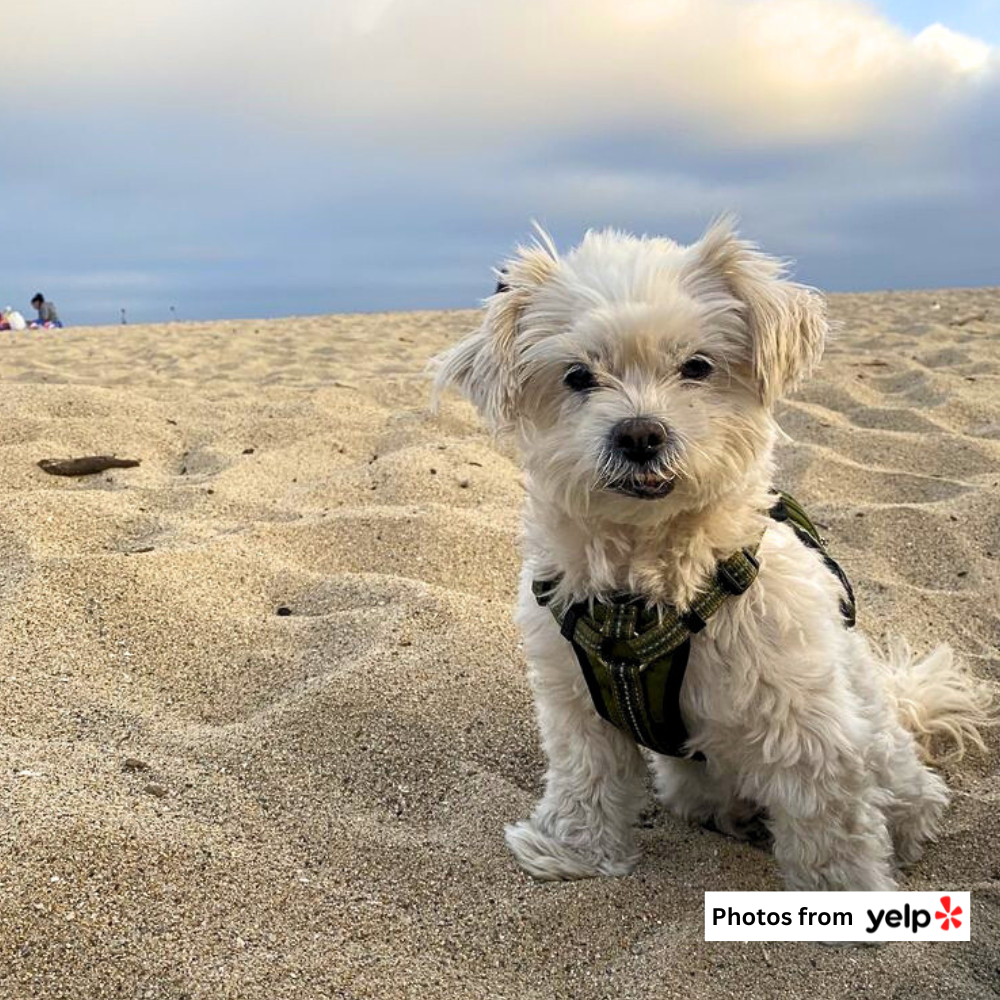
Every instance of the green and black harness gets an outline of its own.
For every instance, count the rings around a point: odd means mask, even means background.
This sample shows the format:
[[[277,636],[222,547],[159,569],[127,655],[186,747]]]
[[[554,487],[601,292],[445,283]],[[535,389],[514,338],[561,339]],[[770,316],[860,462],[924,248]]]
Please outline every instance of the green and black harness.
[[[741,595],[750,588],[758,575],[757,542],[719,562],[713,579],[683,612],[673,608],[651,608],[637,595],[619,594],[598,602],[585,601],[558,607],[550,598],[559,580],[534,580],[532,587],[537,602],[550,610],[577,657],[596,710],[604,719],[656,753],[679,757],[688,756],[685,746],[689,736],[681,715],[679,701],[690,652],[691,640],[729,598]],[[805,545],[816,550],[843,587],[841,613],[846,627],[855,625],[855,598],[848,578],[829,554],[815,524],[793,498],[780,492],[768,513],[774,521],[788,524]],[[701,759],[700,753],[689,755]]]

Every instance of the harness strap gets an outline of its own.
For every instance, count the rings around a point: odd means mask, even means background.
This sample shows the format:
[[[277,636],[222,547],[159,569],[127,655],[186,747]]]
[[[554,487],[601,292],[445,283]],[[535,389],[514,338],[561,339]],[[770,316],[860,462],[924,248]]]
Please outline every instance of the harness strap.
[[[759,542],[719,562],[712,582],[701,591],[683,613],[669,607],[643,628],[639,618],[651,616],[636,599],[623,594],[611,604],[582,601],[562,608],[549,603],[556,581],[533,581],[532,590],[539,604],[548,607],[575,652],[595,708],[608,722],[629,733],[636,742],[664,755],[684,756],[688,733],[680,712],[679,697],[686,671],[692,635],[700,632],[729,596],[743,594],[755,581],[759,567],[756,555]],[[655,705],[650,706],[651,688],[655,689]],[[648,669],[654,664],[661,668],[655,675]],[[704,759],[699,751],[692,759]]]
[[[718,562],[714,576],[683,612],[671,607],[654,611],[637,595],[618,594],[601,601],[582,601],[566,606],[551,603],[559,580],[533,580],[532,589],[538,604],[548,608],[577,657],[596,711],[608,722],[632,736],[635,741],[661,754],[704,760],[702,753],[688,754],[685,748],[689,735],[680,712],[679,699],[690,652],[691,637],[703,630],[729,597],[742,595],[751,587],[759,572],[758,541]],[[855,607],[853,591],[843,571],[827,553],[817,527],[795,500],[780,492],[768,515],[776,522],[787,522],[806,546],[817,550],[844,587],[841,609],[846,627],[854,625]]]
[[[740,550],[718,564],[714,580],[697,595],[686,611],[680,612],[673,608],[667,608],[659,615],[656,623],[640,631],[637,625],[639,601],[626,595],[609,604],[583,601],[564,607],[550,605],[551,596],[558,580],[533,581],[532,588],[536,600],[541,606],[550,608],[564,638],[595,654],[600,654],[609,638],[623,641],[629,648],[632,657],[644,665],[672,651],[704,628],[710,618],[718,611],[729,596],[737,596],[747,591],[756,578],[760,567],[756,555],[759,543]]]
[[[844,591],[844,595],[840,601],[840,611],[846,627],[853,628],[856,624],[856,598],[849,579],[841,567],[829,554],[818,528],[798,502],[787,493],[779,492],[777,501],[769,511],[769,516],[778,523],[788,523],[802,543],[819,553],[825,565],[839,581]]]

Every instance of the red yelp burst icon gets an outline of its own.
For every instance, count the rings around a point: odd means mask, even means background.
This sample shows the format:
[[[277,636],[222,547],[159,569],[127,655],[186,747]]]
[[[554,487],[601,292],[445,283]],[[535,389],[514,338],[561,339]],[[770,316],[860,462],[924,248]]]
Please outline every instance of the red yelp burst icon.
[[[935,918],[943,921],[941,926],[943,930],[949,930],[952,926],[957,929],[962,923],[957,917],[962,914],[962,906],[957,906],[952,910],[950,895],[940,897],[940,903],[943,909],[935,911]]]

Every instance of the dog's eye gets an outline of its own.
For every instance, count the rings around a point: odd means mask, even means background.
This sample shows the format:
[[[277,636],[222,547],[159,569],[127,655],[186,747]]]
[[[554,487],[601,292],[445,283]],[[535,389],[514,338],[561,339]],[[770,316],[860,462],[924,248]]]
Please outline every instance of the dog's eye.
[[[576,392],[586,392],[598,387],[598,383],[594,374],[586,365],[576,364],[568,368],[563,379],[565,386]]]
[[[679,370],[680,374],[684,379],[697,380],[703,380],[709,376],[714,370],[714,366],[708,358],[700,355],[695,355],[683,363]]]

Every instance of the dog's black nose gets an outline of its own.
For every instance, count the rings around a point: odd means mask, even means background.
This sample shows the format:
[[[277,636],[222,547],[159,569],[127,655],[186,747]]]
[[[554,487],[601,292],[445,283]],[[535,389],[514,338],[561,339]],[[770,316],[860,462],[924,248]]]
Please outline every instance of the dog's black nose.
[[[657,420],[645,417],[622,420],[612,430],[612,443],[614,448],[630,460],[638,464],[650,463],[665,447],[667,440],[666,428]]]

